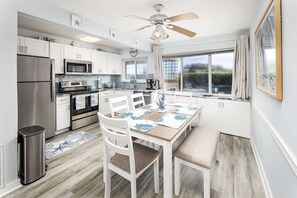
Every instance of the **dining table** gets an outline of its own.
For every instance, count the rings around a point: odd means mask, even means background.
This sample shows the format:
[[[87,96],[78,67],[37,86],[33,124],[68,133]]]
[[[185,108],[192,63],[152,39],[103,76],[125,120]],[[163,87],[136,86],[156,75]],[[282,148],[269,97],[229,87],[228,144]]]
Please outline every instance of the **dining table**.
[[[181,135],[185,133],[186,129],[195,121],[199,122],[199,117],[202,107],[198,108],[194,107],[195,111],[192,111],[191,115],[187,115],[185,121],[179,126],[174,126],[175,122],[172,122],[172,128],[167,122],[167,125],[164,125],[159,121],[163,118],[170,115],[180,115],[177,108],[185,108],[188,104],[183,107],[176,105],[169,104],[165,106],[165,111],[160,113],[159,109],[150,110],[149,112],[141,116],[140,119],[144,120],[153,121],[157,123],[154,127],[149,130],[145,132],[138,130],[134,128],[130,128],[131,136],[152,143],[162,146],[163,150],[163,186],[164,186],[163,190],[163,194],[165,198],[173,198],[173,182],[172,178],[173,172],[173,145],[178,139]],[[192,107],[193,110],[193,104]]]

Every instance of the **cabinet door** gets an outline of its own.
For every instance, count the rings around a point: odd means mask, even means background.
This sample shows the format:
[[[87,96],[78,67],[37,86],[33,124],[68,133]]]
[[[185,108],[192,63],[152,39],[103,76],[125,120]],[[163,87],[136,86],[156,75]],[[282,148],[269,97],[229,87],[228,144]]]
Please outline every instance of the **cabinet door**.
[[[92,74],[100,74],[99,70],[100,64],[100,60],[99,62],[100,57],[99,52],[94,50],[91,50],[91,54],[92,70]]]
[[[200,119],[201,125],[218,130],[220,130],[221,119],[221,115],[220,100],[209,99],[205,99],[205,104],[203,105],[203,109],[201,113],[201,117]]]
[[[35,39],[27,38],[25,38],[25,45],[24,50],[25,54],[29,55],[45,57],[49,57],[49,42]]]
[[[24,49],[25,45],[24,47],[25,44],[24,40],[25,38],[21,36],[18,36],[17,39],[17,54],[24,54]]]
[[[109,101],[109,96],[103,96],[99,97],[99,112],[103,114],[104,115],[110,114]]]
[[[122,60],[120,55],[115,54],[114,57],[114,73],[117,74],[121,74],[122,72]]]
[[[66,59],[70,59],[77,60],[77,52],[76,47],[65,45],[64,46],[64,58]]]
[[[63,96],[61,97],[57,97],[56,100],[56,130],[59,130],[64,129],[70,126],[70,96]]]
[[[99,74],[108,74],[108,66],[107,53],[105,52],[98,52],[99,56]]]
[[[64,49],[63,44],[56,43],[52,43],[51,41],[50,46],[50,58],[55,60],[55,73],[58,74],[63,74],[64,72],[64,58],[63,60],[64,52],[63,54]]]
[[[107,56],[108,64],[107,62],[108,68],[107,68],[108,70],[108,74],[114,74],[115,72],[115,58],[114,54],[108,53],[107,52]]]
[[[77,57],[79,60],[90,61],[91,61],[91,50],[89,49],[81,48],[77,48]]]
[[[221,131],[228,134],[235,135],[248,138],[250,137],[250,104],[249,102],[229,101],[225,101],[223,100],[221,105],[222,113],[221,119],[222,121],[221,127]]]

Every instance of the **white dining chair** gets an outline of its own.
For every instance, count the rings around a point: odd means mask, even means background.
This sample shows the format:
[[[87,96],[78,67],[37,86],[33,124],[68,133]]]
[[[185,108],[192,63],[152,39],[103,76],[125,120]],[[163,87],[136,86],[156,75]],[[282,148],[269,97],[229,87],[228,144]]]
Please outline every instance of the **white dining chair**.
[[[193,93],[191,92],[187,92],[177,91],[175,92],[174,93],[174,102],[177,103],[190,103],[188,104],[192,103],[192,99]]]
[[[103,161],[105,188],[105,193],[104,197],[109,198],[111,193],[111,171],[116,173],[125,178],[131,182],[131,197],[136,198],[137,196],[136,179],[149,167],[154,164],[154,183],[155,193],[159,193],[159,152],[151,148],[132,142],[131,138],[130,129],[128,125],[128,121],[124,119],[109,118],[98,112],[98,114],[103,140]],[[115,141],[123,143],[126,146],[121,146],[114,144]],[[112,156],[111,153],[116,153]]]
[[[116,115],[116,113],[121,113],[129,111],[130,109],[129,110],[128,100],[127,96],[122,96],[118,97],[109,99],[110,110],[111,112],[111,117],[115,117]]]
[[[131,99],[132,109],[135,109],[140,107],[145,106],[145,102],[144,98],[143,93],[136,93],[131,95]]]

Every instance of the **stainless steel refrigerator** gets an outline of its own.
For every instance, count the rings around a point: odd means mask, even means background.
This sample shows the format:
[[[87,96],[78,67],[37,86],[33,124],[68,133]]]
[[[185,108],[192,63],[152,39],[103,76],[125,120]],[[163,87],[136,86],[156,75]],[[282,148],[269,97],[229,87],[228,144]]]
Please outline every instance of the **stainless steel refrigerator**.
[[[25,127],[35,125],[39,125],[45,128],[45,138],[49,138],[55,136],[55,82],[54,63],[51,59],[47,58],[26,56],[18,55],[17,60],[17,70],[18,92],[18,129]]]

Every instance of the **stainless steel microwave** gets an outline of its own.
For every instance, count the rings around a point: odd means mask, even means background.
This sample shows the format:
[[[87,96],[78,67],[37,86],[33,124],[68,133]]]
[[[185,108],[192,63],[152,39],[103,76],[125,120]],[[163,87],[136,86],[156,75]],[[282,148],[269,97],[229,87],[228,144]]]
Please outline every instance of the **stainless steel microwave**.
[[[72,60],[68,59],[64,59],[64,63],[65,75],[91,75],[92,73],[92,62],[88,61]]]

